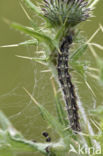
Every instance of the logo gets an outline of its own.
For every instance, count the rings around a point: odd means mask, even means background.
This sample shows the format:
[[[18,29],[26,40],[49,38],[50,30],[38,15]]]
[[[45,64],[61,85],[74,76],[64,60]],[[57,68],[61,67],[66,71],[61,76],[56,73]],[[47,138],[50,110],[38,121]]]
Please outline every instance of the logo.
[[[70,143],[70,147],[69,154],[71,152],[79,154],[83,154],[81,155],[85,154],[92,155],[100,155],[102,153],[101,150],[101,146],[99,147],[92,146],[94,147],[89,147],[86,145],[78,145],[78,146],[75,150],[75,147],[71,144]]]

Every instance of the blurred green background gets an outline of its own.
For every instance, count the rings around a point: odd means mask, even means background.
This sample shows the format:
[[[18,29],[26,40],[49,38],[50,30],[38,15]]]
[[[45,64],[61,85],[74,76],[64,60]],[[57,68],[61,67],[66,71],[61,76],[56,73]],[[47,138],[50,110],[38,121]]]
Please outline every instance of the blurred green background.
[[[18,58],[17,59],[16,55],[35,56],[35,51],[38,49],[34,47],[26,47],[4,48],[0,48],[0,108],[8,117],[16,128],[28,139],[40,141],[45,141],[41,134],[43,131],[47,130],[46,125],[41,116],[38,110],[34,104],[27,95],[23,89],[23,87],[29,90],[36,99],[49,110],[50,110],[52,114],[55,114],[55,104],[53,98],[53,94],[51,82],[49,78],[51,74],[45,73],[41,73],[42,70],[47,69],[40,65],[35,63],[29,60]],[[19,0],[0,0],[0,45],[5,45],[18,43],[29,38],[28,37],[12,29],[4,22],[4,18],[24,24],[30,26],[30,24],[23,11],[18,1]],[[75,79],[81,82],[78,86],[80,98],[84,105],[86,110],[94,108],[98,105],[103,105],[103,90],[101,85],[94,79],[88,76],[88,81],[92,88],[97,98],[94,98],[89,90],[80,77],[75,75]],[[88,39],[95,31],[99,27],[99,23],[103,24],[103,1],[100,0],[94,12],[95,18],[92,18],[91,21],[85,22],[81,25],[81,27],[85,34]],[[89,50],[84,57],[88,62],[89,60],[92,67],[96,67],[96,61]],[[103,33],[99,33],[93,41],[103,45]],[[102,59],[103,57],[103,52],[97,49],[95,50]],[[55,135],[51,130],[50,134],[55,141]],[[35,15],[33,15],[34,20],[37,20]],[[38,156],[41,154],[35,153],[34,155]]]

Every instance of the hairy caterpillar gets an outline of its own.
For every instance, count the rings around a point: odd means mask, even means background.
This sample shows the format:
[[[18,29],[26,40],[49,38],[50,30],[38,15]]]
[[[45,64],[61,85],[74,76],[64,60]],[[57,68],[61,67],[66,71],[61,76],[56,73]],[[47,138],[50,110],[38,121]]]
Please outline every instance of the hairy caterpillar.
[[[58,53],[57,62],[57,69],[59,82],[61,86],[63,94],[64,94],[64,98],[69,119],[71,128],[75,131],[80,131],[80,126],[78,114],[78,110],[76,98],[74,87],[73,83],[72,85],[71,77],[69,73],[69,68],[68,64],[69,54],[70,45],[71,45],[73,41],[72,40],[72,35],[67,35],[69,36],[66,36],[64,40],[62,42],[60,48],[60,52],[62,53]]]

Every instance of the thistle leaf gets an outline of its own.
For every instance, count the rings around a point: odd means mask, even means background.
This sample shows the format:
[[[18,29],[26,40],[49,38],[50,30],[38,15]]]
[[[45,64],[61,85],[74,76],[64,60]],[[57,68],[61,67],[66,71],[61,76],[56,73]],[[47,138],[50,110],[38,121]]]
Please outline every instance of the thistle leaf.
[[[49,23],[48,19],[44,16],[42,11],[40,7],[38,7],[33,3],[29,0],[21,0],[24,1],[27,6],[28,7],[32,10],[40,17],[46,22],[47,22],[47,25]]]
[[[55,151],[59,152],[60,149],[64,151],[65,150],[65,146],[63,142],[61,141],[62,142],[52,143],[39,143],[38,141],[38,143],[31,141],[25,139],[12,125],[5,115],[0,111],[0,122],[2,130],[1,128],[0,131],[0,156],[2,155],[3,156],[13,156],[18,153],[27,152],[34,152],[38,151],[45,155],[47,155],[47,150],[46,152],[47,147],[51,146],[50,152]]]
[[[51,115],[47,110],[48,109],[46,109],[34,99],[34,98],[24,87],[24,89],[26,92],[30,97],[35,104],[36,104],[40,111],[42,116],[48,123],[56,132],[60,137],[65,138],[65,136],[68,134],[64,131],[65,127],[61,124],[59,124],[61,123],[57,121],[54,116]]]
[[[86,65],[83,63],[78,62],[76,61],[77,62],[71,61],[69,62],[70,64],[73,68],[74,69],[79,73],[81,74],[82,77],[83,75],[83,78],[86,70]]]
[[[70,57],[70,58],[72,61],[76,61],[83,55],[86,50],[88,46],[89,45],[85,44],[83,45],[76,50]]]
[[[47,62],[48,58],[39,58],[41,57],[38,58],[25,56],[16,55],[17,57],[30,60],[37,62],[43,65],[47,65]]]
[[[59,41],[63,34],[65,28],[65,24],[63,24],[61,28],[59,30],[56,35],[55,40]]]
[[[95,43],[89,43],[89,44],[98,48],[101,50],[103,50],[103,46],[99,44]]]
[[[38,44],[37,40],[33,40],[35,39],[31,40],[28,40],[23,42],[17,43],[19,44],[6,45],[0,46],[1,48],[8,47],[6,48],[11,47],[17,47],[22,46],[33,45],[37,45]]]
[[[24,1],[27,6],[31,9],[38,15],[42,17],[43,17],[41,11],[42,10],[29,0],[21,0]]]
[[[97,61],[99,69],[99,75],[101,83],[103,84],[103,62],[101,58],[99,57],[98,56]]]
[[[56,88],[53,80],[52,79],[52,83],[54,94],[56,104],[56,108],[58,119],[59,122],[63,125],[67,127],[68,125],[68,121],[66,119],[66,114],[64,110],[64,108],[61,103],[59,99],[58,94],[56,90]]]
[[[12,125],[10,122],[0,110],[0,126],[2,130],[5,130],[13,126]]]
[[[11,27],[12,27],[22,32],[23,32],[28,35],[35,38],[36,39],[40,42],[44,43],[49,46],[49,48],[53,49],[54,48],[54,44],[50,37],[47,36],[42,33],[38,32],[33,30],[32,28],[28,27],[15,23],[11,23]]]

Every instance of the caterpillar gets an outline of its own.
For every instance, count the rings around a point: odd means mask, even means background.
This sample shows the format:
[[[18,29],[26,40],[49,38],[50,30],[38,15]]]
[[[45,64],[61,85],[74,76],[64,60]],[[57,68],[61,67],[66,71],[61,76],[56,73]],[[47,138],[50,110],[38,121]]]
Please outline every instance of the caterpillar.
[[[73,85],[71,80],[71,76],[69,72],[68,59],[69,61],[69,54],[70,46],[72,43],[73,42],[72,35],[69,35],[65,37],[60,46],[60,52],[58,53],[57,60],[57,70],[59,82],[61,86],[64,97],[64,100],[65,102],[68,115],[68,117],[72,130],[76,131],[80,131],[81,130],[80,126],[78,113],[77,98],[75,94],[75,92],[74,85]]]

